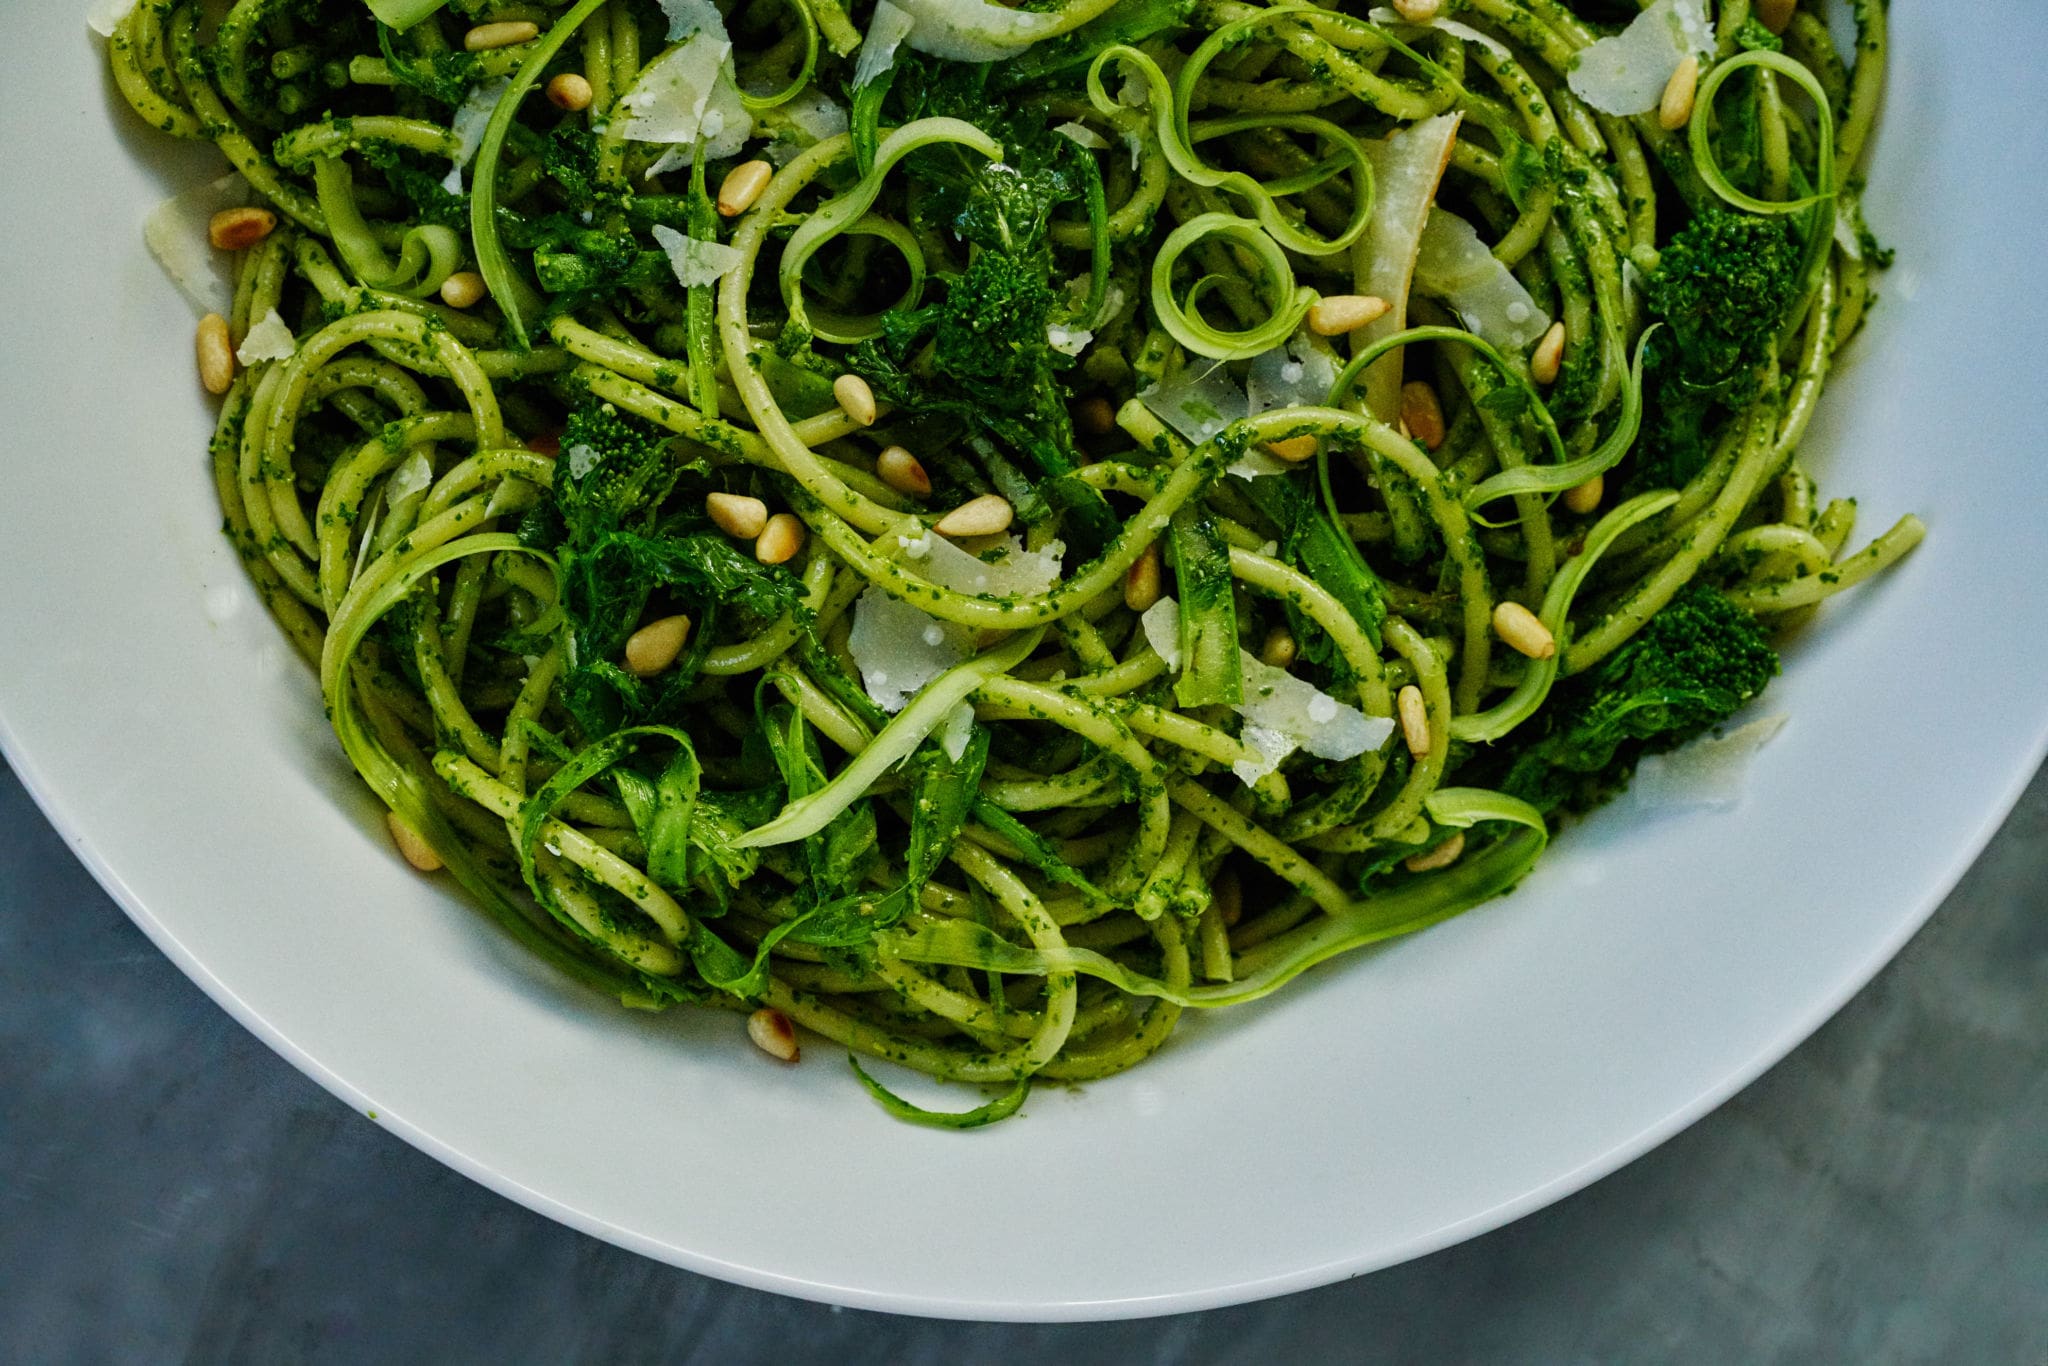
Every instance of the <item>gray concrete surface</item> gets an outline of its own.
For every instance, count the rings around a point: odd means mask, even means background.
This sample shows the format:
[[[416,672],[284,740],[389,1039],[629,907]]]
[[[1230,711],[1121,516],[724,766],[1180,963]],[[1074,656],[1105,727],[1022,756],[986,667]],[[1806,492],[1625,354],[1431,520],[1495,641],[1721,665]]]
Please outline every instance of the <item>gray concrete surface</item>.
[[[610,1363],[1317,1362],[1942,1362],[2048,1366],[2048,778],[2038,778],[2006,828],[1926,931],[1849,1008],[1765,1078],[1693,1129],[1584,1193],[1484,1238],[1380,1274],[1276,1301],[1161,1321],[1046,1327],[937,1323],[834,1310],[720,1284],[641,1259],[545,1221],[444,1169],[318,1089],[232,1022],[151,947],[72,859],[9,773],[0,767],[0,1363]]]

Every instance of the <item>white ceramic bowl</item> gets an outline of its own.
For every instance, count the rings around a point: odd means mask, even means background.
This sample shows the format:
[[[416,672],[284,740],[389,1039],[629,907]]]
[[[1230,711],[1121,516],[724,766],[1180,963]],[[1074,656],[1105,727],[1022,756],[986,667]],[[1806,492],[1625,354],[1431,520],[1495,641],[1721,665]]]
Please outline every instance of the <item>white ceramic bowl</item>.
[[[1260,1006],[1193,1021],[1165,1053],[1123,1079],[1035,1096],[1021,1120],[965,1136],[908,1128],[882,1115],[823,1046],[795,1070],[765,1064],[728,1013],[630,1014],[551,979],[448,891],[400,866],[322,720],[314,686],[256,603],[223,539],[202,453],[209,417],[192,377],[190,316],[141,247],[146,210],[207,166],[136,127],[112,91],[77,6],[13,5],[0,20],[1,392],[8,424],[0,466],[0,742],[76,851],[151,937],[230,1012],[351,1105],[492,1188],[594,1234],[697,1271],[787,1293],[891,1310],[979,1317],[1080,1318],[1194,1309],[1312,1286],[1439,1248],[1547,1203],[1625,1162],[1722,1101],[1813,1030],[1897,951],[1983,845],[2041,756],[2048,727],[2048,618],[2033,561],[2048,491],[2040,356],[2048,350],[2039,245],[2048,207],[2037,54],[2048,47],[2048,13],[2030,0],[1990,0],[1961,11],[1911,1],[1894,6],[1896,68],[1870,216],[1901,253],[1874,324],[1834,383],[1807,450],[1830,490],[1861,495],[1866,532],[1918,509],[1933,535],[1904,568],[1833,607],[1794,652],[1769,704],[1794,719],[1760,759],[1741,807],[1651,820],[1617,809],[1572,832],[1518,893],[1419,937],[1333,964]]]

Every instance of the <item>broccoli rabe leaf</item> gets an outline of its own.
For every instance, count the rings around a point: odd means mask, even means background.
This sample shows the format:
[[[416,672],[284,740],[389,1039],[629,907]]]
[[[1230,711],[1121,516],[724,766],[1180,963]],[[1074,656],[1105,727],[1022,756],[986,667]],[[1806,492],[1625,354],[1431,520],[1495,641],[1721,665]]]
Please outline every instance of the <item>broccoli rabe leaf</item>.
[[[1047,334],[1059,303],[1048,226],[1055,209],[1083,198],[1086,152],[1050,129],[1044,111],[1026,101],[994,98],[986,90],[989,68],[953,63],[927,63],[913,56],[892,82],[888,117],[957,116],[981,125],[1004,145],[1004,161],[989,162],[950,146],[923,149],[908,161],[927,193],[919,213],[932,230],[958,239],[969,252],[964,269],[936,275],[937,301],[884,315],[882,335],[855,348],[851,363],[892,406],[911,415],[948,415],[966,432],[982,432],[1031,467],[1040,483],[1037,495],[1066,515],[1065,535],[1084,552],[1093,552],[1115,535],[1117,521],[1101,494],[1074,476],[1079,459],[1060,374],[1073,362],[1053,349]]]
[[[1380,645],[1386,606],[1382,584],[1353,549],[1345,545],[1342,532],[1332,524],[1316,500],[1290,476],[1262,476],[1233,483],[1279,529],[1281,556],[1341,602],[1376,648]],[[1286,605],[1291,630],[1304,655],[1312,663],[1344,675],[1350,671],[1328,634],[1291,603]]]
[[[764,622],[802,606],[802,585],[787,569],[762,565],[698,522],[696,514],[662,516],[662,505],[685,476],[705,487],[707,468],[684,457],[674,441],[608,405],[587,399],[572,410],[562,436],[550,517],[528,517],[521,529],[557,555],[570,630],[569,655],[562,683],[563,702],[587,737],[595,738],[627,725],[673,719],[722,614],[738,611]],[[655,681],[640,680],[616,663],[658,591],[695,621],[691,648]]]

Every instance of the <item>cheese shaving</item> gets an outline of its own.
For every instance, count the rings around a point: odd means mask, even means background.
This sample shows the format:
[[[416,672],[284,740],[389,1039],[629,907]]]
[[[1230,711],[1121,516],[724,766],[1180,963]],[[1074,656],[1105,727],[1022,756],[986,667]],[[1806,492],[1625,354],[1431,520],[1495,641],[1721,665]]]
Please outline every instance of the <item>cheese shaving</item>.
[[[1534,343],[1549,329],[1551,320],[1512,272],[1495,256],[1468,221],[1443,209],[1434,209],[1419,242],[1414,275],[1415,288],[1448,304],[1459,316],[1466,328],[1504,351],[1519,351]]]
[[[1656,0],[1620,33],[1595,42],[1580,53],[1566,80],[1572,92],[1598,111],[1619,117],[1643,114],[1657,108],[1673,72],[1688,55],[1704,60],[1714,51],[1714,38],[1705,0]]]
[[[1232,708],[1244,721],[1239,740],[1259,756],[1257,762],[1242,760],[1233,765],[1233,773],[1249,787],[1277,770],[1298,748],[1325,760],[1347,760],[1385,743],[1396,727],[1392,718],[1371,717],[1324,692],[1302,678],[1265,664],[1240,648],[1244,700]],[[1147,641],[1173,671],[1180,669],[1180,610],[1174,597],[1163,597],[1142,615],[1139,623]]]
[[[1060,22],[1056,13],[1016,10],[984,0],[891,0],[914,20],[905,40],[915,50],[946,59],[967,62],[991,62],[1011,57],[1042,38]]]
[[[394,506],[406,500],[424,494],[432,483],[432,466],[423,451],[415,449],[392,470],[385,483],[384,494],[386,506]]]
[[[902,541],[902,546],[920,574],[932,584],[971,596],[1035,596],[1044,594],[1060,576],[1065,545],[1054,540],[1038,551],[1028,551],[1014,534],[982,557],[971,554],[949,540],[927,533],[919,539]]]
[[[724,277],[744,259],[743,252],[723,243],[696,239],[665,225],[654,225],[652,234],[667,256],[678,283],[687,288],[713,284]]]
[[[717,29],[699,28],[648,66],[618,102],[626,117],[623,133],[628,140],[671,146],[649,175],[691,164],[701,137],[707,158],[733,156],[752,133],[753,121],[732,78],[731,45],[720,24]]]
[[[1177,601],[1174,597],[1162,597],[1142,614],[1140,620],[1141,628],[1148,643],[1166,664],[1169,671],[1178,671],[1181,665],[1180,626],[1180,613]]]
[[[137,0],[98,0],[87,12],[87,22],[90,29],[102,37],[111,38],[128,15],[134,10]]]
[[[856,601],[848,647],[869,696],[886,712],[899,712],[917,692],[934,679],[974,655],[973,635],[966,627],[938,621],[916,607],[870,585]]]
[[[510,87],[510,79],[501,78],[473,85],[451,120],[451,130],[459,142],[450,172],[443,182],[443,187],[453,194],[462,194],[462,174],[478,152],[495,109]]]
[[[1512,58],[1512,52],[1504,43],[1468,25],[1439,15],[1420,21],[1408,20],[1392,8],[1376,7],[1368,12],[1368,21],[1383,27],[1403,27],[1413,29],[1434,29],[1472,43],[1498,58],[1507,59]]]
[[[1729,808],[1738,804],[1744,794],[1752,761],[1759,750],[1779,733],[1788,719],[1780,714],[1753,721],[1723,735],[1703,737],[1670,753],[1644,757],[1628,790],[1633,801],[1650,809]]]
[[[237,361],[245,368],[262,362],[290,359],[296,352],[296,338],[274,307],[266,313],[263,318],[250,328],[236,354]]]
[[[911,33],[916,21],[908,12],[889,0],[878,0],[859,50],[852,87],[856,89],[866,85],[893,68],[902,42]]]
[[[142,230],[145,244],[174,285],[187,297],[199,314],[218,313],[224,316],[233,308],[234,282],[230,259],[210,246],[207,228],[214,213],[255,203],[255,191],[239,173],[232,174],[187,190],[159,205],[148,217]]]
[[[1238,385],[1220,362],[1191,379],[1186,371],[1174,383],[1153,385],[1136,396],[1158,418],[1193,443],[1200,445],[1249,412],[1249,403],[1244,389]]]

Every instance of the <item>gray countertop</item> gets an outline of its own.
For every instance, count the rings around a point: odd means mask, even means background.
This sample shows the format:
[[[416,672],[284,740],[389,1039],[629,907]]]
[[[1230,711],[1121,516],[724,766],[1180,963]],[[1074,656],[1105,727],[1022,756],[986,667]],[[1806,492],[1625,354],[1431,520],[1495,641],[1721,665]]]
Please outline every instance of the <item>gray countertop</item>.
[[[651,1262],[548,1222],[445,1169],[323,1092],[230,1020],[148,944],[70,855],[8,771],[0,767],[0,1362],[645,1362],[1282,1361],[1643,1361],[2048,1363],[2048,775],[2037,779],[2004,830],[1927,929],[1839,1017],[1751,1088],[1686,1133],[1587,1191],[1493,1234],[1383,1273],[1275,1301],[1177,1318],[1098,1326],[959,1325],[840,1311],[728,1286]]]

